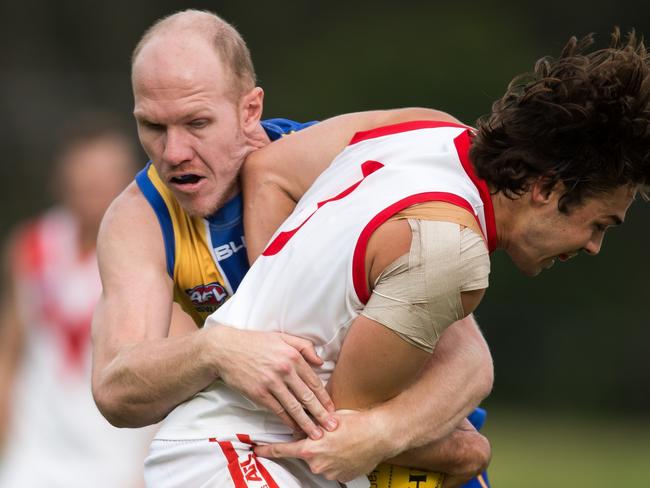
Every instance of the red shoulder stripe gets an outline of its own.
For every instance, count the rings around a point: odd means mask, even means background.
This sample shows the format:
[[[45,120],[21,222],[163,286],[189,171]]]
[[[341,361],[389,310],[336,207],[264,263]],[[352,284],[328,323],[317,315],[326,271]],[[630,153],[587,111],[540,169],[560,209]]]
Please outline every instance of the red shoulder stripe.
[[[416,130],[430,128],[450,127],[455,128],[469,129],[469,127],[464,125],[455,123],[430,120],[426,121],[411,121],[375,128],[367,131],[357,132],[350,141],[348,145],[352,145],[362,141],[384,136],[389,135]]]

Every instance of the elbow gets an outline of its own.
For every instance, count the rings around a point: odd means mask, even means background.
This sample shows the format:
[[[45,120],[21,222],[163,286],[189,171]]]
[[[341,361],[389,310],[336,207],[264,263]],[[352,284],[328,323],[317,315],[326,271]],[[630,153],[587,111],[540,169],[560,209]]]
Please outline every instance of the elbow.
[[[494,369],[491,357],[489,359],[480,370],[478,377],[478,382],[477,393],[479,398],[479,402],[483,400],[489,396],[492,390],[494,382]]]
[[[447,473],[456,478],[466,480],[470,480],[486,470],[491,460],[492,453],[489,439],[477,432],[475,432],[465,440],[462,454],[457,457],[456,462],[448,468]]]
[[[478,404],[487,397],[491,393],[494,382],[494,366],[492,357],[488,345],[481,336],[473,345],[473,350],[471,355],[474,359],[474,365],[472,377],[474,378],[475,392]]]
[[[138,428],[153,424],[161,419],[144,418],[133,403],[112,391],[109,386],[93,381],[92,390],[94,401],[99,411],[108,422],[115,427],[122,428]]]
[[[92,393],[94,401],[99,411],[108,422],[115,427],[131,427],[121,413],[120,402],[115,399],[115,397],[108,392],[108,388],[96,381],[93,381],[92,388]]]

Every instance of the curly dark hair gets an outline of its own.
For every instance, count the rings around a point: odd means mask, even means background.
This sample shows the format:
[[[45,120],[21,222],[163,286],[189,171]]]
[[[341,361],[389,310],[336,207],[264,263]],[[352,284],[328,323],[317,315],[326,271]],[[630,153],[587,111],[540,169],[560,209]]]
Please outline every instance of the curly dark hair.
[[[580,39],[571,37],[557,60],[546,56],[536,62],[534,72],[518,76],[510,83],[504,96],[493,104],[491,113],[479,119],[470,154],[478,175],[486,181],[494,192],[502,192],[510,198],[516,198],[526,192],[533,181],[541,178],[547,191],[561,183],[563,193],[558,204],[559,210],[565,213],[588,197],[628,185],[648,185],[650,181],[650,59],[643,41],[632,30],[623,41],[617,27],[612,34],[610,47],[587,53],[587,49],[593,44],[593,34]]]

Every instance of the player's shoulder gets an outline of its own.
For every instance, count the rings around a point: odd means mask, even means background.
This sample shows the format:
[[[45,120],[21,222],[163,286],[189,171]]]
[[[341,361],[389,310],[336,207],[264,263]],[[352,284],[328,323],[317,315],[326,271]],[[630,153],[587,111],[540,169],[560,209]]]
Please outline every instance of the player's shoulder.
[[[135,182],[131,182],[114,200],[108,208],[102,220],[98,237],[98,252],[102,252],[109,245],[113,247],[153,246],[163,248],[161,232],[154,212]]]
[[[102,226],[118,226],[139,223],[139,221],[147,221],[154,214],[144,196],[135,182],[131,182],[113,201],[109,206],[105,214],[102,222]]]

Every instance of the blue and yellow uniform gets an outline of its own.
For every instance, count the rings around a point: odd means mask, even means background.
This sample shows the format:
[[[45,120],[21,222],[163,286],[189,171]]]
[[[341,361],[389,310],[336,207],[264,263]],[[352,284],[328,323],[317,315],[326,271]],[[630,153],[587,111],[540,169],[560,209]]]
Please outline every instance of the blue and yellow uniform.
[[[245,246],[241,193],[236,195],[214,214],[206,218],[191,216],[185,211],[162,181],[152,164],[148,163],[136,176],[136,182],[157,216],[161,227],[165,248],[167,272],[174,282],[174,300],[191,316],[198,327],[202,326],[206,318],[235,293],[249,267]],[[444,478],[441,474],[383,464],[369,476],[372,488],[436,488],[441,486]],[[314,124],[316,122],[300,123],[278,118],[260,122],[269,137],[273,141]],[[470,417],[470,421],[479,429],[486,412],[478,408]],[[486,477],[479,477],[463,486],[467,488],[484,488],[488,486]]]
[[[181,206],[163,182],[152,164],[148,165],[135,176],[138,186],[156,213],[162,230],[165,249],[167,271],[174,283],[174,300],[191,316],[198,327],[202,326],[207,316],[217,310],[236,290],[249,267],[247,258],[243,231],[242,198],[239,193],[208,218],[190,216]],[[313,124],[313,122],[303,124],[284,119],[272,119],[260,122],[272,141]]]

